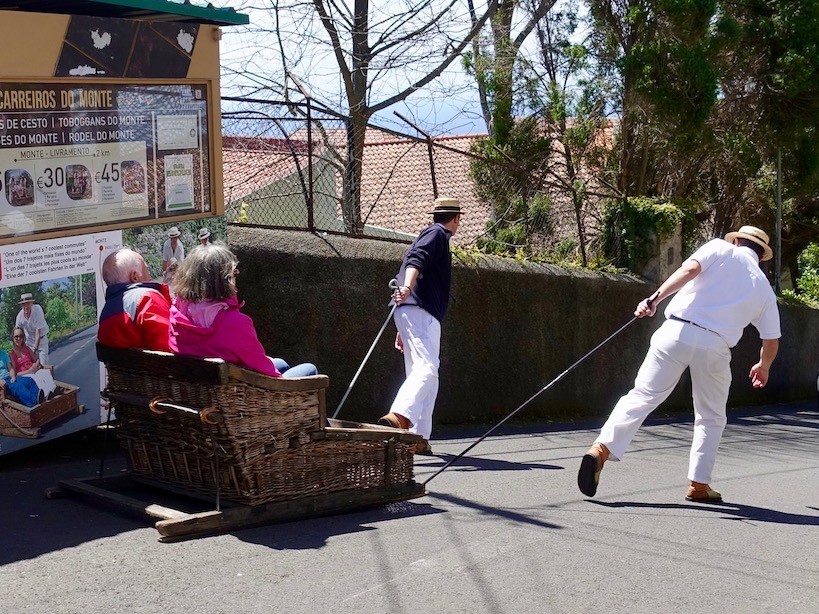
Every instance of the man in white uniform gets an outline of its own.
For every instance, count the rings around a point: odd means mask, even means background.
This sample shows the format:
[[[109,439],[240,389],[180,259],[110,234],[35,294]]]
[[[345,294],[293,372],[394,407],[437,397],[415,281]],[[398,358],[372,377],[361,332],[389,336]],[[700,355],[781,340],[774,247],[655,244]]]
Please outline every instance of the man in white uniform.
[[[19,327],[25,332],[26,344],[38,358],[41,365],[48,365],[49,347],[47,335],[49,331],[49,327],[46,321],[42,307],[36,303],[32,293],[23,293],[19,302],[21,309],[16,316],[15,327]]]
[[[578,475],[578,487],[587,497],[595,495],[605,460],[620,460],[644,419],[672,392],[686,368],[690,369],[695,420],[689,463],[687,500],[699,502],[722,502],[721,494],[709,486],[718,448],[726,420],[726,407],[731,379],[731,348],[738,343],[746,326],[751,323],[759,332],[762,343],[759,361],[751,367],[749,375],[754,388],[766,386],[770,367],[778,351],[781,330],[776,298],[759,263],[773,258],[767,234],[754,226],[743,226],[739,231],[728,233],[725,238],[709,241],[684,262],[659,288],[653,296],[640,302],[635,311],[635,317],[653,316],[659,303],[676,292],[665,311],[666,321],[652,336],[650,348],[636,378],[634,388],[619,400],[595,442],[583,458]]]
[[[171,260],[175,258],[176,264],[181,263],[185,256],[184,246],[179,239],[181,233],[177,227],[171,227],[168,232],[168,238],[165,242],[162,250],[163,276],[171,265]]]

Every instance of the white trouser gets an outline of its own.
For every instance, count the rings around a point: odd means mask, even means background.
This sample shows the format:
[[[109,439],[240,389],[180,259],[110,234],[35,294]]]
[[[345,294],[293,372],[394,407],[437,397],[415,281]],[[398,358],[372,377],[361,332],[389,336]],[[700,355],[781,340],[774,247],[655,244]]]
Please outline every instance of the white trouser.
[[[49,354],[49,348],[48,339],[45,337],[41,337],[40,341],[40,345],[37,351],[38,352],[34,352],[42,365],[46,365],[51,364],[48,362]],[[33,346],[29,346],[32,351],[34,351]]]
[[[688,479],[706,484],[710,483],[720,440],[726,423],[726,406],[731,380],[730,362],[732,353],[726,342],[718,335],[689,324],[668,320],[652,336],[650,348],[635,380],[634,388],[618,401],[596,441],[605,445],[610,451],[610,460],[620,460],[645,418],[671,394],[686,368],[690,369],[692,384],[694,416],[694,432],[690,454]]]
[[[50,370],[48,369],[40,369],[32,374],[27,375],[34,380],[46,396],[52,393],[57,388]]]
[[[412,423],[411,431],[429,439],[432,429],[432,416],[439,386],[439,376],[441,327],[439,321],[423,309],[417,306],[406,305],[395,310],[394,321],[403,342],[403,349],[406,377],[394,400],[390,411],[405,417]]]

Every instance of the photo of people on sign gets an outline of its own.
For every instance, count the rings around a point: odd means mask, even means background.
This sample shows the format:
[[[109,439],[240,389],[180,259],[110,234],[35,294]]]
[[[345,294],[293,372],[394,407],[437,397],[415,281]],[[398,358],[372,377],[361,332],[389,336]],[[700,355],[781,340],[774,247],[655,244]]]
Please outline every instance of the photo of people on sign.
[[[91,176],[88,168],[83,165],[77,164],[75,165],[68,165],[65,170],[66,180],[66,188],[69,198],[76,200],[81,200],[91,198],[92,192]]]
[[[37,283],[5,288],[0,291],[0,435],[29,439],[42,437],[45,432],[79,416],[85,412],[85,407],[78,399],[80,386],[64,380],[73,379],[75,372],[70,361],[66,364],[64,344],[73,345],[71,340],[77,332],[96,324],[96,291],[94,274],[81,274]]]
[[[18,207],[32,204],[34,202],[33,191],[33,182],[31,176],[27,171],[19,169],[11,169],[6,171],[5,175],[6,193],[6,199],[9,204],[14,207]]]
[[[101,423],[101,371],[95,355],[97,319],[104,300],[104,289],[100,274],[103,257],[121,245],[122,232],[114,231],[0,246],[0,454],[22,449],[34,441],[50,439]]]
[[[149,86],[90,83],[54,83],[0,83],[0,171],[5,177],[5,203],[0,199],[0,239],[44,232],[110,224],[117,228],[125,221],[167,221],[177,215],[211,212],[210,177],[210,151],[208,133],[208,86],[204,84],[153,84]]]
[[[122,162],[122,189],[127,194],[141,194],[145,192],[145,172],[142,166],[139,162],[132,160]]]

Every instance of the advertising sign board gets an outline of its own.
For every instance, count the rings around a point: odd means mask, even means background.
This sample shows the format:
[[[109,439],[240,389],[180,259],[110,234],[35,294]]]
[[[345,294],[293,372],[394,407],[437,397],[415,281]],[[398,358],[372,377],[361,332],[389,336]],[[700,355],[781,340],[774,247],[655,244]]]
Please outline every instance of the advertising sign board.
[[[206,84],[175,84],[123,85],[97,82],[89,83],[0,83],[0,240],[44,232],[105,225],[121,227],[122,222],[164,220],[175,215],[210,212],[211,208],[208,124],[208,89]]]

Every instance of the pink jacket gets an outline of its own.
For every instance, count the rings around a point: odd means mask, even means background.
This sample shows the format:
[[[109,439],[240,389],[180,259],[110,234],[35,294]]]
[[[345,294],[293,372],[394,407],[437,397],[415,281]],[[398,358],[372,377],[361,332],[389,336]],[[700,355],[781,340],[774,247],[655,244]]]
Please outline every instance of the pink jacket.
[[[217,357],[246,368],[275,377],[282,376],[266,353],[258,338],[251,318],[239,311],[243,305],[236,296],[221,302],[203,302],[195,303],[176,297],[170,309],[170,332],[169,345],[173,353],[203,357]]]

